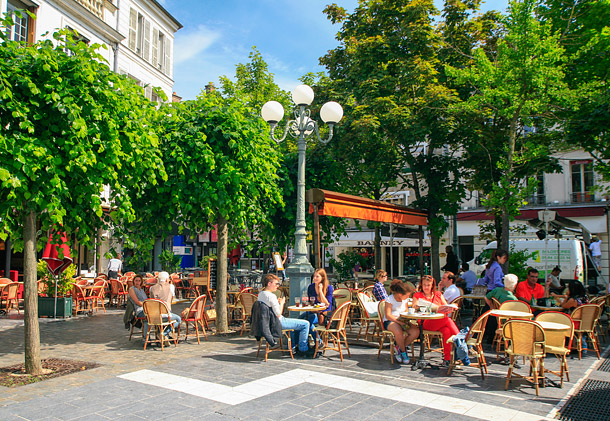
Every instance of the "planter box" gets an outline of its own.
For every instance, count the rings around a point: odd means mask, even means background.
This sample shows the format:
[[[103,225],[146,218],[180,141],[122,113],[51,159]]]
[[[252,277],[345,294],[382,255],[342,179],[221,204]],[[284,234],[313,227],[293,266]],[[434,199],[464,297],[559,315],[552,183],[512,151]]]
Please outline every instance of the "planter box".
[[[38,297],[38,313],[39,317],[54,317],[54,310],[55,298],[51,297]],[[62,297],[57,299],[57,305],[56,316],[64,318],[67,317],[72,317],[72,297]]]

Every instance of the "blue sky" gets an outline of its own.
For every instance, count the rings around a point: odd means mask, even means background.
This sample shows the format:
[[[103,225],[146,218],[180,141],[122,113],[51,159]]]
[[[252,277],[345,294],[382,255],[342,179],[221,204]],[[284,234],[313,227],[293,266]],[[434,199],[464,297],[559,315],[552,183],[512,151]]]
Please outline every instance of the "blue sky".
[[[248,55],[254,45],[258,48],[280,87],[290,92],[298,83],[298,78],[308,72],[315,72],[325,70],[318,63],[319,57],[338,45],[335,36],[341,26],[331,24],[322,12],[326,5],[333,2],[351,11],[359,4],[356,0],[160,0],[164,7],[185,26],[176,33],[174,48],[174,91],[185,99],[194,99],[207,83],[211,81],[217,86],[220,75],[234,76],[236,64],[248,62]],[[488,0],[483,6],[483,10],[491,9],[505,10],[508,0]],[[438,7],[442,2],[434,0]]]

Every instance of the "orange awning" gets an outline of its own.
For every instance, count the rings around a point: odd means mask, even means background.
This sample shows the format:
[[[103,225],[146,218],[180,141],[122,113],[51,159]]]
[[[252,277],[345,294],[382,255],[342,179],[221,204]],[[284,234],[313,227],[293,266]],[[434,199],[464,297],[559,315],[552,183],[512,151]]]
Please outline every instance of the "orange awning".
[[[311,189],[306,192],[306,199],[310,203],[309,210],[310,214],[314,212],[314,206],[317,206],[319,215],[323,215],[381,222],[391,223],[401,225],[427,226],[427,212],[393,204],[382,201],[364,198],[341,193],[318,189]]]

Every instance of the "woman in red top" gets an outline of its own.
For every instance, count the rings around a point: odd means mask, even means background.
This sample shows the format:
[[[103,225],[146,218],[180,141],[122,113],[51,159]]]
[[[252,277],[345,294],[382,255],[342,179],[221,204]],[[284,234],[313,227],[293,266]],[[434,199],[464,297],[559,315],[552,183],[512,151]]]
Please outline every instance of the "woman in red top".
[[[459,333],[459,330],[453,320],[446,315],[443,319],[423,320],[423,328],[426,330],[437,331],[441,332],[443,339],[444,365],[449,366],[451,355],[452,344],[446,342],[450,337]],[[437,306],[446,305],[447,303],[441,292],[437,290],[437,285],[435,279],[429,275],[424,275],[419,285],[418,290],[413,296],[413,305],[419,309],[418,301],[422,299],[432,303]]]

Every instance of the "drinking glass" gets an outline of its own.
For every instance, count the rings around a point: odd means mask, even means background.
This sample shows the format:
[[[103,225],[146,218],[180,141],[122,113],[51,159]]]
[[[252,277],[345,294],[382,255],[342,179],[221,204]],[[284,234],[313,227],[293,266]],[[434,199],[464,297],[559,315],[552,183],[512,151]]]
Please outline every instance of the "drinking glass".
[[[300,307],[301,300],[300,297],[295,297],[295,305],[296,307]]]
[[[303,307],[307,307],[309,304],[309,297],[302,297],[301,302],[302,300]]]

